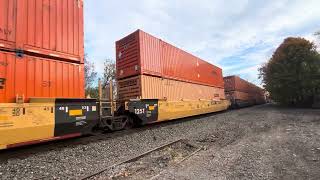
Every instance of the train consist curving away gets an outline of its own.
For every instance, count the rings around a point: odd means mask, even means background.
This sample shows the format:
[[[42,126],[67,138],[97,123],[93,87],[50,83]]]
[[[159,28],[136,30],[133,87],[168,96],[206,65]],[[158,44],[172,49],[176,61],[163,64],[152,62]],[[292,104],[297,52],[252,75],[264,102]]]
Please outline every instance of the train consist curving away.
[[[118,130],[137,125],[141,125],[215,112],[227,110],[229,106],[236,107],[265,103],[264,90],[234,76],[223,78],[222,69],[169,44],[140,30],[133,33],[116,42],[116,60],[118,97],[115,102],[112,97],[108,100],[98,99],[85,99],[84,92],[84,71],[83,14],[83,2],[72,0],[60,1],[56,0],[46,1],[21,1],[1,0],[0,5],[0,39],[0,149],[4,149],[42,142],[74,137],[89,134],[96,130]],[[35,8],[37,7],[55,7],[53,8]]]
[[[244,80],[237,76],[226,76],[228,77],[224,77],[226,98],[231,101],[231,108],[238,108],[262,104],[266,103],[266,92],[261,88],[249,82]]]

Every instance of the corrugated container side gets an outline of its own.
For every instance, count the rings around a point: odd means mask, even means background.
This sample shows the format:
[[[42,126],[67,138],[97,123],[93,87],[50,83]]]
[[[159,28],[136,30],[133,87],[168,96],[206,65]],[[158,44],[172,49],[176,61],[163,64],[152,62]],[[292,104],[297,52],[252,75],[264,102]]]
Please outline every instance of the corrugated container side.
[[[163,74],[167,75],[168,79],[169,78],[175,77],[176,74],[181,73],[181,68],[182,70],[181,63],[179,63],[179,60],[181,60],[183,55],[181,50],[177,48],[174,48],[174,46],[168,43],[164,42],[162,44],[162,60],[163,58],[162,65],[162,70]],[[195,76],[195,73],[192,74]]]
[[[15,45],[16,35],[16,9],[15,11],[17,0],[1,0],[0,3],[0,49],[14,49]]]
[[[163,77],[182,81],[191,82],[196,82],[201,83],[198,79],[197,62],[197,58],[187,53],[182,50],[177,48],[169,43],[163,42],[162,51],[162,67]]]
[[[162,76],[162,63],[163,59],[161,58],[162,48],[162,41],[148,34],[141,31],[137,31],[139,32],[140,57],[142,74],[146,74],[158,76]]]
[[[199,65],[197,69],[198,71],[198,77],[197,81],[198,81],[204,84],[214,84],[218,87],[224,87],[223,75],[222,74],[222,69],[215,66],[207,62],[200,59],[199,59],[197,63]]]
[[[80,98],[84,98],[84,69],[83,65],[58,61],[42,58],[29,56],[25,56],[22,58],[18,58],[15,54],[11,53],[0,52],[0,79],[4,80],[4,84],[0,90],[0,103],[14,103],[16,96],[24,96],[27,103],[29,98],[34,97]]]
[[[136,76],[131,78],[120,80],[118,83],[118,90],[120,100],[125,100],[138,98],[145,99],[166,99],[171,101],[184,100],[182,99],[195,100],[203,99],[212,100],[217,100],[225,99],[224,88],[219,88],[208,86],[201,85],[174,80],[145,75]]]
[[[234,91],[235,89],[235,80],[234,76],[227,76],[229,77],[224,77],[224,83],[225,91]]]
[[[11,42],[10,47],[8,48],[24,50],[27,53],[34,53],[49,56],[55,58],[67,59],[70,61],[83,62],[84,50],[84,45],[83,38],[84,34],[83,27],[83,0],[4,0],[0,0],[0,44],[5,44],[5,42]]]
[[[217,87],[224,88],[223,78],[221,69],[176,47],[142,31],[139,30],[116,42],[117,52],[117,72],[118,70],[117,78],[122,79],[142,74],[155,76],[182,81]]]
[[[194,100],[205,99],[211,99],[218,100],[225,99],[224,93],[224,89],[208,86],[201,85],[174,80],[167,79],[144,75],[141,77],[142,81],[142,97],[147,99],[155,96],[159,99],[175,100],[188,99]]]

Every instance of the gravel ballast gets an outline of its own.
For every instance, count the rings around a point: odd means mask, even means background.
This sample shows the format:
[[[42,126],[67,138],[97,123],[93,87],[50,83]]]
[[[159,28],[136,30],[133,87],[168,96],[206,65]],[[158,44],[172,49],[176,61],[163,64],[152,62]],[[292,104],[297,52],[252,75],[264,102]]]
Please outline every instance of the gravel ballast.
[[[116,163],[138,155],[162,145],[182,138],[187,139],[197,145],[203,147],[203,150],[191,157],[180,165],[164,170],[157,179],[304,179],[320,179],[320,111],[308,109],[287,109],[272,105],[263,105],[249,108],[189,118],[147,126],[137,129],[74,139],[4,151],[0,152],[0,179],[77,179],[110,166]],[[110,177],[103,174],[97,178],[102,179]]]

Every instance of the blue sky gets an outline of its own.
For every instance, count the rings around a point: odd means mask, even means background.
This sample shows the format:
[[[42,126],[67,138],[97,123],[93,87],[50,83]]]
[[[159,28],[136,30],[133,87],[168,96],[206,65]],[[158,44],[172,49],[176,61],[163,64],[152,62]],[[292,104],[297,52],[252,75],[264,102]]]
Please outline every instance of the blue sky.
[[[296,36],[304,37],[310,40],[314,41],[313,33],[320,29],[320,0],[271,0],[267,1],[257,0],[229,0],[226,2],[222,0],[126,0],[119,1],[115,0],[85,0],[85,50],[89,57],[89,59],[95,63],[96,69],[100,75],[103,71],[103,61],[107,58],[115,59],[115,41],[133,32],[137,29],[141,29],[193,54],[222,68],[224,75],[231,75],[235,74],[256,84],[260,84],[258,77],[258,68],[269,59],[274,51],[285,37]]]

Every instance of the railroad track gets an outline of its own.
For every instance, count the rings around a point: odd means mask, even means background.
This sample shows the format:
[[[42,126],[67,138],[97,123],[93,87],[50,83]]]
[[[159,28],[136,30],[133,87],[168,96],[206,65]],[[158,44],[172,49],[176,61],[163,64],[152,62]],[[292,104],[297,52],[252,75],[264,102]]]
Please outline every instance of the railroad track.
[[[173,141],[164,145],[162,145],[153,149],[143,153],[137,156],[133,157],[115,164],[107,167],[103,169],[88,175],[81,178],[79,179],[83,180],[86,180],[97,176],[115,167],[119,166],[123,164],[129,163],[141,158],[153,152],[158,151],[176,143],[181,142],[186,140],[184,139],[179,139],[175,141]],[[188,157],[181,160],[181,162],[185,160],[191,156],[190,154]],[[199,151],[198,149],[197,152]],[[193,156],[193,153],[192,154]]]
[[[170,121],[152,125],[147,125],[142,127],[126,130],[109,133],[98,133],[93,135],[57,141],[47,142],[42,144],[38,144],[29,146],[21,147],[0,152],[0,163],[7,163],[11,159],[24,159],[30,156],[34,156],[40,153],[40,154],[52,151],[60,150],[64,148],[74,148],[78,146],[89,144],[93,142],[102,141],[107,141],[107,140],[123,136],[127,136],[133,133],[138,133],[142,131],[168,126],[176,124],[182,123],[203,117],[204,116],[198,116],[200,117],[186,118],[184,120]],[[126,161],[113,165],[114,166],[122,163],[122,164],[143,156],[147,154],[161,149],[161,147],[165,147],[183,140],[180,139],[175,141],[154,149],[149,152],[146,152],[136,157]],[[33,179],[45,179],[53,177],[52,175],[47,175],[43,176],[36,177]],[[79,180],[79,177],[75,178]],[[83,179],[87,179],[84,176]],[[210,115],[205,115],[208,116]]]
[[[36,144],[28,146],[15,148],[11,149],[3,150],[0,153],[0,162],[5,162],[11,159],[18,158],[23,158],[41,153],[43,152],[59,150],[63,148],[70,148],[91,143],[92,142],[102,141],[118,137],[118,136],[127,135],[131,133],[139,132],[139,129],[132,129],[128,130],[125,130],[116,132],[108,133],[98,133],[84,136],[56,141],[52,141],[39,144]]]

